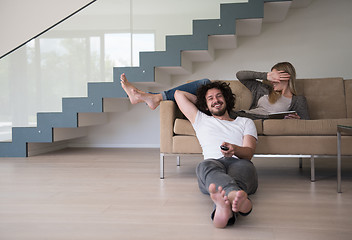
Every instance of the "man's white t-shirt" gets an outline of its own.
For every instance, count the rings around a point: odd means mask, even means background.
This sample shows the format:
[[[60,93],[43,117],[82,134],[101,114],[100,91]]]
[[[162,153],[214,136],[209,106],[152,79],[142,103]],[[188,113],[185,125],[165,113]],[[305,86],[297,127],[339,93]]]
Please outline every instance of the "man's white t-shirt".
[[[221,120],[216,118],[212,116],[209,116],[198,110],[196,117],[195,122],[192,124],[203,151],[204,159],[208,159],[210,158],[217,159],[223,157],[223,155],[221,152],[220,145],[224,142],[226,142],[240,146],[242,146],[243,142],[243,137],[246,135],[251,135],[257,139],[257,133],[256,128],[254,123],[251,119],[242,117],[237,117],[234,121]]]

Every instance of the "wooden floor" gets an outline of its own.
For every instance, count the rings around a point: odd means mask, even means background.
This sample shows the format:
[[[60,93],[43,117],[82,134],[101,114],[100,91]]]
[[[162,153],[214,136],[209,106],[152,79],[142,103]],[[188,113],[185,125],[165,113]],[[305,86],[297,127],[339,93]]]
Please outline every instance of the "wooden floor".
[[[144,239],[190,239],[194,240],[217,239],[258,239],[263,240],[282,239],[309,240],[315,239],[324,240],[352,239],[352,159],[343,159],[342,195],[336,193],[336,159],[316,159],[316,182],[310,183],[309,159],[303,161],[303,169],[298,169],[298,159],[258,158],[253,160],[258,170],[260,186],[256,194],[251,197],[254,203],[253,213],[247,217],[239,218],[234,226],[224,229],[217,229],[213,227],[209,216],[213,206],[208,196],[201,194],[198,188],[194,170],[200,159],[196,157],[185,157],[181,159],[181,167],[176,167],[176,157],[167,157],[165,165],[165,180],[159,180],[159,149],[67,149],[62,151],[26,158],[0,158],[0,240],[24,239],[43,240],[69,240]]]

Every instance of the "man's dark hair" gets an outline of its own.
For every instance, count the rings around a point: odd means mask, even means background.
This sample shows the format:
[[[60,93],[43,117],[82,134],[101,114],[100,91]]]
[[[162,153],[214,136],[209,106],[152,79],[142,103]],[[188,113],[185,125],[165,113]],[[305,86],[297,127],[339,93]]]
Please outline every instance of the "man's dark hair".
[[[219,89],[222,93],[224,97],[226,104],[227,108],[226,108],[229,113],[234,107],[235,103],[235,96],[232,92],[231,87],[230,89],[229,83],[227,83],[220,81],[215,81],[201,86],[198,89],[196,94],[197,98],[196,105],[199,110],[206,114],[210,116],[211,114],[209,110],[208,109],[206,99],[205,97],[208,90],[214,88]]]

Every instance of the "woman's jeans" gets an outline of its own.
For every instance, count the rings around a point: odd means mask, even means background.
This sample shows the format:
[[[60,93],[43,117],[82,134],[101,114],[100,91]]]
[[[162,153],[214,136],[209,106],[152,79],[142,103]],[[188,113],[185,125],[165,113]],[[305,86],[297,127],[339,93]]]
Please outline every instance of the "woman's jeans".
[[[187,92],[192,94],[195,95],[197,90],[200,86],[205,85],[211,82],[209,79],[200,79],[202,80],[193,81],[165,91],[161,92],[164,101],[165,100],[170,100],[175,101],[174,94],[176,90],[179,90]]]

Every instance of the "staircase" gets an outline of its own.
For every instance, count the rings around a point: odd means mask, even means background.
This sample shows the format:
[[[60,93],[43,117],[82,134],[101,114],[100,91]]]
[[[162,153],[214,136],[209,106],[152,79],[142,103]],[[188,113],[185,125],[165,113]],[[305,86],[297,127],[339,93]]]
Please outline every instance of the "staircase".
[[[119,77],[124,72],[130,81],[143,82],[149,84],[166,83],[171,79],[171,75],[192,73],[192,62],[213,61],[215,50],[236,48],[237,36],[254,36],[260,34],[263,22],[279,22],[284,20],[290,7],[301,7],[309,4],[312,0],[249,0],[248,3],[221,4],[220,11],[220,19],[198,20],[193,20],[193,35],[178,35],[166,37],[166,51],[140,52],[140,67],[129,67],[113,68],[114,82],[88,83],[88,96],[76,98],[62,98],[62,112],[49,113],[37,113],[37,127],[12,127],[12,142],[0,142],[0,157],[25,157],[29,156],[30,149],[38,144],[51,144],[87,135],[86,127],[106,123],[106,113],[115,111],[113,105],[127,103],[126,95],[120,85]]]

